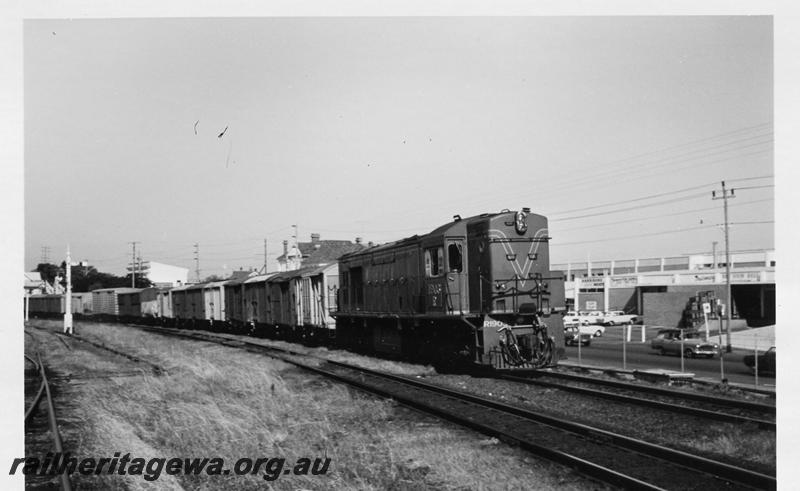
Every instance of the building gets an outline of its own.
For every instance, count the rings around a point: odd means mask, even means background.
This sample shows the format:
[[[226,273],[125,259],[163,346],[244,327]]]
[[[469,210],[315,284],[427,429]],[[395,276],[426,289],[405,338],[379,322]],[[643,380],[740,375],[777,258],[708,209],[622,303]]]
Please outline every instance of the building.
[[[674,327],[695,327],[700,321],[704,321],[703,304],[708,302],[711,312],[706,316],[716,320],[716,307],[727,302],[725,256],[711,253],[671,257],[554,264],[552,270],[562,270],[567,278],[566,286],[567,307],[579,310],[621,310],[643,316],[646,324]],[[776,310],[775,287],[775,254],[773,250],[737,251],[731,253],[730,277],[732,304],[732,327],[768,325],[775,323]]]
[[[172,287],[184,285],[188,282],[188,268],[179,267],[151,261],[144,261],[137,264],[136,274],[145,276],[157,287]],[[127,267],[129,273],[132,267]]]
[[[300,242],[290,248],[287,240],[283,240],[283,254],[276,259],[279,272],[292,271],[304,267],[328,264],[335,261],[340,257],[345,254],[363,249],[365,246],[361,244],[361,239],[357,238],[355,243],[345,240],[321,240],[319,233],[311,233],[311,242]]]
[[[41,276],[41,272],[24,272],[24,288],[27,295],[35,295],[42,294],[46,292],[46,283]]]

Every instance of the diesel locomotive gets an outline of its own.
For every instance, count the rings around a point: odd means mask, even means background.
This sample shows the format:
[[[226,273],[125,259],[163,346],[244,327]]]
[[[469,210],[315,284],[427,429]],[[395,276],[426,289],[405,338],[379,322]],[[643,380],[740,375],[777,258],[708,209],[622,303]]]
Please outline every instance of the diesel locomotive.
[[[338,309],[334,312],[337,342],[344,347],[359,351],[372,351],[441,362],[468,361],[479,365],[544,367],[556,363],[563,355],[563,326],[560,311],[565,306],[563,273],[550,270],[547,219],[524,208],[519,211],[508,211],[465,218],[456,215],[453,221],[421,236],[415,236],[344,255],[339,260],[339,290]]]

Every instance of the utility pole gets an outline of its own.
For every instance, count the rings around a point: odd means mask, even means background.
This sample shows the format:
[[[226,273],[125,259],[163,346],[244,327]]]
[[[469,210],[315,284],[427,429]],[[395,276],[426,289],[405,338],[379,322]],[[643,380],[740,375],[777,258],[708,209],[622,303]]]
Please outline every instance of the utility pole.
[[[49,257],[50,247],[48,246],[42,246],[41,250],[42,252],[41,258],[40,262],[44,264],[50,263],[49,262]]]
[[[200,281],[200,277],[199,256],[199,243],[195,243],[194,245],[195,249],[194,254],[195,254],[196,272],[196,280],[198,284]]]
[[[712,269],[716,270],[717,268],[717,264],[716,247],[718,243],[717,241],[712,241]]]
[[[131,288],[135,288],[136,261],[136,247],[137,241],[130,242],[131,245],[132,243],[132,260],[131,264],[132,278]]]
[[[726,275],[726,316],[726,352],[732,352],[730,326],[732,306],[731,288],[730,267],[729,234],[728,207],[728,198],[735,198],[734,189],[726,190],[725,180],[721,182],[722,190],[722,196],[716,196],[716,191],[712,191],[712,200],[722,199],[724,206],[724,225],[725,255],[726,259],[725,263]]]
[[[264,274],[266,274],[268,270],[267,269],[267,240],[265,237],[264,242]]]

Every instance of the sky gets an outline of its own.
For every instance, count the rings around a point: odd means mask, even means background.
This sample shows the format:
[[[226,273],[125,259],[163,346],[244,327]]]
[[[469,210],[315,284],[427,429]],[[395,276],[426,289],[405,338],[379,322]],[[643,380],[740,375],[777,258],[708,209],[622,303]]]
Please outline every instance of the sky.
[[[195,243],[202,276],[262,266],[266,238],[270,270],[296,225],[301,242],[318,232],[323,239],[356,239],[381,243],[428,232],[453,217],[526,207],[550,218],[552,262],[677,256],[723,249],[723,201],[711,199],[724,180],[736,197],[729,200],[730,250],[774,249],[773,19],[768,16],[658,16],[518,17],[329,17],[24,20],[24,110],[25,268],[32,269],[44,256],[60,263],[68,243],[74,256],[104,271],[122,275],[130,259],[133,241],[144,259],[195,269]]]

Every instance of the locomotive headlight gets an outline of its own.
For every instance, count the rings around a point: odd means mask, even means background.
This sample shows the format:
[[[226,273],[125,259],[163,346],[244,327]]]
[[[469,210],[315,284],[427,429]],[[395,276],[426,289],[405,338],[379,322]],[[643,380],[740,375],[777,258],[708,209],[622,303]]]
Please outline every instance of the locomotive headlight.
[[[527,213],[523,211],[518,211],[515,216],[515,227],[516,231],[519,235],[523,235],[527,230],[528,226],[527,225]]]
[[[495,284],[496,289],[501,290],[505,290],[506,286],[504,283],[499,283],[499,282]]]

